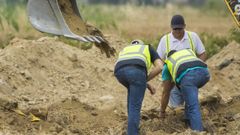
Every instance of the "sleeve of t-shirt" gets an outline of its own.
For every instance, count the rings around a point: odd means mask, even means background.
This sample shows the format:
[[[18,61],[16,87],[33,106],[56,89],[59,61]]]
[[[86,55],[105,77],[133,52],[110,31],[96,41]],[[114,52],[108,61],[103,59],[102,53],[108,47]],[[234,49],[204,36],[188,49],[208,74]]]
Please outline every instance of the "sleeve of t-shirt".
[[[205,48],[199,36],[194,32],[193,31],[192,36],[195,38],[192,40],[195,40],[195,44],[196,48],[194,49],[196,49],[196,53],[200,55],[201,54],[205,52]]]
[[[166,36],[165,36],[163,37],[162,37],[159,43],[157,50],[157,52],[160,58],[163,60],[165,59],[165,54],[166,50],[165,52],[166,48]]]
[[[171,75],[168,69],[166,64],[164,64],[162,72],[162,81],[171,80],[171,78],[172,80]]]
[[[159,55],[158,54],[151,45],[149,45],[149,49],[151,57],[151,61],[153,64],[156,59],[160,59]]]

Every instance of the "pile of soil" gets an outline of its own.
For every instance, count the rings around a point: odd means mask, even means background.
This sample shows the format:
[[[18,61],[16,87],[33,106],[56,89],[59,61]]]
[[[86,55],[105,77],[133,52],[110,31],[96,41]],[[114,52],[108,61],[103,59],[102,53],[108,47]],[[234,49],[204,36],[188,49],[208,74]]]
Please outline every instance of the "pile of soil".
[[[22,135],[43,134],[64,134],[73,135],[81,134],[112,135],[125,134],[127,123],[126,104],[127,94],[126,89],[118,83],[113,74],[114,64],[117,57],[107,58],[94,46],[91,50],[85,51],[65,44],[61,42],[56,38],[43,37],[38,40],[32,40],[14,39],[7,47],[0,51],[0,119],[0,134],[18,134]],[[237,134],[240,127],[240,108],[238,87],[240,78],[239,65],[239,53],[240,45],[236,43],[231,43],[218,54],[207,61],[209,62],[212,79],[207,86],[200,90],[204,126],[206,127],[207,131],[200,134],[207,134],[211,133],[222,134]],[[184,111],[180,109],[176,111],[168,110],[168,118],[159,120],[158,113],[162,88],[157,78],[151,82],[158,88],[157,94],[152,97],[147,90],[142,109],[141,134],[153,135],[168,134],[193,134],[184,124],[182,120]],[[124,41],[115,37],[111,36],[107,38],[117,51],[127,45]],[[32,122],[31,113],[42,120]]]

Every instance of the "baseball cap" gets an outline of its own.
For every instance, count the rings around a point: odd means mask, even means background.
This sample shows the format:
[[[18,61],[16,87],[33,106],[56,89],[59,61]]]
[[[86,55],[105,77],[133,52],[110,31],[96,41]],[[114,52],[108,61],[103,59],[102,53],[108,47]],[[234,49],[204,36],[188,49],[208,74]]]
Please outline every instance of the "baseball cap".
[[[185,22],[183,16],[179,15],[174,15],[172,18],[171,22],[171,26],[173,29],[178,28],[184,28],[185,26]]]

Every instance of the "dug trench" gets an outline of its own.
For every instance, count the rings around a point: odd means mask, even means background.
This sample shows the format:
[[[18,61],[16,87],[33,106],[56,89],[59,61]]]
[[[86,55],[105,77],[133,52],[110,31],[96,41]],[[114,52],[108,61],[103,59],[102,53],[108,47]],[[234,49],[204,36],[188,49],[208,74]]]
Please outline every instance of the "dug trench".
[[[31,122],[31,117],[19,115],[18,113],[8,110],[4,110],[0,111],[1,125],[5,125],[7,128],[2,127],[1,131],[11,130],[11,133],[16,134],[29,134],[33,133],[52,134],[88,134],[86,135],[95,134],[101,135],[104,134],[126,134],[126,122],[127,118],[124,112],[119,112],[116,108],[105,110],[99,110],[95,108],[88,105],[82,103],[74,99],[69,100],[71,99],[60,102],[62,103],[52,105],[46,109],[39,109],[24,111],[25,115],[26,114],[32,113],[43,120],[36,122]],[[237,133],[240,127],[239,118],[240,120],[240,101],[240,97],[236,97],[231,103],[225,104],[220,104],[218,100],[210,100],[204,103],[201,108],[205,130],[204,134],[212,134],[216,133],[221,134],[233,133]],[[184,122],[183,117],[184,110],[170,111],[168,112],[168,116],[164,119],[160,119],[158,116],[158,111],[152,110],[144,111],[141,118],[140,134],[142,135],[155,134],[153,135],[164,134],[186,134],[191,132]]]

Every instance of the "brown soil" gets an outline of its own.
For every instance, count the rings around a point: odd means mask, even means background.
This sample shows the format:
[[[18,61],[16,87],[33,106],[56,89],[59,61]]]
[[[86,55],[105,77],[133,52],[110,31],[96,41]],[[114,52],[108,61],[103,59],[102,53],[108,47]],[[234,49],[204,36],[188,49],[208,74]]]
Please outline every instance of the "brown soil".
[[[87,26],[86,28],[86,23],[74,12],[73,7],[71,3],[71,0],[58,0],[60,8],[64,17],[66,21],[66,22],[70,28],[75,34],[83,36],[84,35],[88,35]]]
[[[114,56],[115,54],[115,50],[114,48],[110,46],[109,41],[107,41],[101,31],[95,27],[83,21],[83,20],[80,16],[79,17],[75,11],[74,13],[72,2],[71,4],[71,0],[58,0],[59,4],[61,10],[65,20],[68,26],[72,32],[80,36],[98,36],[98,40],[100,36],[101,40],[100,39],[101,43],[94,42],[95,45],[100,49],[102,53],[105,52],[107,57]]]
[[[0,134],[21,135],[35,135],[44,134],[53,135],[57,134],[64,135],[83,135],[118,135],[125,134],[127,117],[126,110],[126,89],[118,83],[113,75],[113,69],[116,58],[107,58],[100,53],[96,48],[86,51],[67,45],[54,38],[44,37],[38,40],[29,40],[15,39],[11,41],[10,45],[0,51],[0,120]],[[212,78],[206,87],[200,90],[200,96],[202,107],[203,121],[207,131],[200,134],[239,134],[240,124],[240,116],[239,81],[240,79],[239,60],[240,45],[234,42],[226,47],[218,54],[207,61],[211,70]],[[156,95],[151,96],[147,90],[142,109],[141,134],[151,135],[180,134],[195,134],[186,127],[183,121],[183,110],[179,109],[175,111],[168,110],[168,117],[165,119],[158,119],[159,100],[162,90],[160,86],[159,81],[156,79],[151,82],[158,88]],[[112,36],[107,38],[118,51],[122,48],[127,45],[124,41]],[[31,113],[41,119],[40,121],[32,122]],[[21,110],[25,115],[15,112]]]

